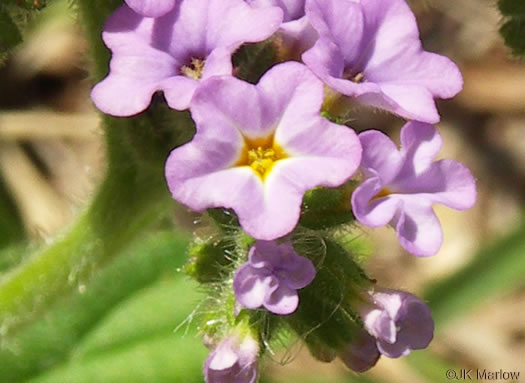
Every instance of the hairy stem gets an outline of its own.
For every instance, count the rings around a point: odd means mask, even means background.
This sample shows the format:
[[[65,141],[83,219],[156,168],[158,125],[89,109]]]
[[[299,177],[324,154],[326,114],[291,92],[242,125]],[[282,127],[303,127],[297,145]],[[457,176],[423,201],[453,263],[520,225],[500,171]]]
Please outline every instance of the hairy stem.
[[[163,163],[169,149],[182,139],[186,139],[188,135],[180,132],[192,132],[191,119],[185,114],[178,114],[173,118],[166,120],[167,108],[158,107],[135,118],[116,118],[104,117],[103,124],[106,140],[108,164],[107,174],[91,204],[70,229],[51,244],[5,275],[0,281],[0,335],[11,334],[16,327],[37,318],[37,314],[46,308],[59,296],[94,274],[97,269],[114,255],[121,251],[133,238],[159,220],[168,205],[168,195],[163,174]],[[105,19],[121,1],[95,0],[78,0],[80,14],[90,46],[93,61],[94,79],[99,80],[107,73],[109,55],[100,38]],[[167,133],[172,134],[166,140]],[[175,122],[177,130],[172,126]]]

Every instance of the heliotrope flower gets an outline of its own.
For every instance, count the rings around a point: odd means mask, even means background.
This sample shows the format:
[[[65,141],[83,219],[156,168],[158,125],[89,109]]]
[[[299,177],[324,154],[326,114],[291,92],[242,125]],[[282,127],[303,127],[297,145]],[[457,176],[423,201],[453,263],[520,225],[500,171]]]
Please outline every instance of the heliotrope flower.
[[[149,17],[159,17],[163,15],[172,10],[175,4],[176,0],[125,0],[126,4],[131,8],[137,13],[144,16]]]
[[[174,199],[197,211],[215,207],[233,208],[244,231],[257,239],[270,240],[284,236],[294,229],[299,219],[303,194],[316,186],[336,187],[347,181],[358,167],[361,156],[361,147],[353,129],[335,124],[319,116],[323,97],[323,84],[304,65],[294,62],[288,62],[273,67],[261,79],[256,86],[230,76],[216,77],[204,81],[195,94],[191,107],[191,112],[197,128],[197,133],[191,142],[172,151],[166,163],[166,178]]]
[[[318,36],[317,32],[313,28],[306,17],[305,10],[305,0],[247,0],[247,2],[253,6],[258,7],[279,6],[283,11],[283,21],[276,35],[280,38],[280,48],[285,51],[279,53],[285,57],[290,57],[299,59],[302,53],[313,46]]]
[[[257,357],[259,350],[259,346],[257,341],[248,336],[242,337],[238,334],[233,334],[220,342],[216,348],[211,352],[204,365],[204,375],[207,383],[225,383],[229,382],[236,383],[255,383],[257,378]]]
[[[347,345],[339,354],[340,358],[348,368],[356,372],[364,372],[375,366],[380,357],[380,355],[376,343],[376,339],[363,329],[357,334],[356,338],[352,343]]]
[[[431,315],[431,311],[426,304],[414,295],[400,291],[381,289],[373,292],[366,298],[370,301],[358,308],[365,328],[376,340],[377,347],[380,353],[388,357],[393,358],[408,355],[411,350],[425,349],[433,338],[434,324]]]
[[[255,309],[264,306],[268,311],[282,315],[292,314],[297,308],[299,301],[297,290],[305,287],[312,282],[316,273],[315,267],[309,259],[298,255],[290,244],[278,244],[273,241],[257,241],[251,248],[249,252],[249,261],[240,267],[235,274],[233,287],[237,301],[246,308]]]
[[[282,10],[276,7],[260,9],[254,9],[242,0],[177,0],[173,10],[160,18],[147,18],[136,13],[127,6],[120,7],[108,20],[103,31],[103,40],[113,53],[109,75],[93,89],[91,96],[96,106],[105,113],[118,116],[129,116],[140,112],[147,108],[154,93],[162,90],[169,106],[178,110],[187,109],[194,92],[200,81],[216,75],[230,75],[232,71],[231,54],[244,42],[256,42],[266,39],[279,27],[282,19]]]
[[[313,48],[304,53],[302,57],[305,64],[329,86],[336,91],[347,96],[355,97],[358,102],[387,110],[405,118],[436,124],[440,118],[433,98],[451,98],[462,89],[462,77],[456,65],[446,57],[427,52],[422,49],[415,17],[404,0],[363,0],[359,1],[343,0],[306,0],[306,13],[313,27],[318,31],[320,36]]]
[[[423,123],[409,122],[401,130],[401,150],[398,151],[394,143],[385,135],[378,131],[366,131],[359,135],[363,150],[361,168],[364,178],[363,182],[353,193],[351,202],[354,214],[362,224],[372,227],[377,227],[389,224],[395,228],[401,245],[410,253],[420,256],[429,256],[437,253],[442,243],[442,231],[440,223],[432,208],[434,202],[459,210],[464,210],[473,206],[476,199],[475,182],[469,170],[460,163],[450,160],[432,161],[441,149],[442,140],[434,127]]]

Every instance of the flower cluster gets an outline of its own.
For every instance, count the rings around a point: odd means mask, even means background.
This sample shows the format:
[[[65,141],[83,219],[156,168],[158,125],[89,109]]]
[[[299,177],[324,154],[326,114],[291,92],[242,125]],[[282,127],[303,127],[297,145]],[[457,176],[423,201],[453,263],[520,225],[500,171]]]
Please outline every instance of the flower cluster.
[[[378,287],[370,280],[333,233],[348,229],[354,220],[368,227],[394,226],[401,246],[416,256],[436,255],[443,241],[440,223],[432,208],[435,203],[462,210],[472,207],[476,198],[475,181],[466,166],[451,160],[434,161],[443,143],[434,125],[440,120],[434,99],[454,97],[462,88],[461,73],[449,58],[423,51],[414,15],[403,0],[127,0],[105,24],[103,40],[112,53],[109,75],[92,89],[92,100],[101,111],[116,116],[133,116],[147,109],[155,92],[162,92],[169,108],[190,113],[197,132],[190,141],[170,152],[164,172],[173,198],[194,211],[210,215],[217,224],[219,241],[198,240],[188,269],[200,282],[213,284],[218,304],[211,322],[220,324],[203,328],[212,350],[203,370],[207,382],[256,382],[258,360],[271,336],[263,323],[276,317],[286,323],[304,339],[313,355],[326,362],[338,355],[349,368],[360,373],[372,367],[382,355],[393,359],[428,346],[434,333],[431,310],[413,294]],[[352,128],[338,123],[340,110],[351,103],[382,109],[409,120],[402,129],[400,149],[382,132],[371,130],[356,134]],[[334,335],[323,312],[340,312],[347,326]],[[331,292],[340,281],[333,275],[342,275],[342,300],[336,300]],[[305,236],[319,240],[324,250],[312,251]],[[239,73],[264,73],[251,83]],[[217,213],[232,217],[226,228]],[[304,217],[314,211],[315,220],[307,225]],[[260,54],[269,50],[271,65]]]

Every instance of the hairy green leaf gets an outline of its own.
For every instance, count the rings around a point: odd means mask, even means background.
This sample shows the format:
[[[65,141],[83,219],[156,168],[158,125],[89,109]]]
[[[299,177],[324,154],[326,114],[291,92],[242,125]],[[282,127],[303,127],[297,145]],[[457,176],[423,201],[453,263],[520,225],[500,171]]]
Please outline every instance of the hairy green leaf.
[[[194,281],[179,275],[175,278],[162,280],[139,292],[120,304],[101,321],[99,325],[90,332],[75,349],[73,358],[84,358],[102,352],[110,352],[116,348],[120,348],[132,343],[137,343],[160,333],[167,333],[172,330],[178,336],[184,335],[190,329],[194,318],[193,310],[197,310],[199,303],[202,298]]]
[[[87,360],[73,361],[26,382],[29,383],[56,383],[60,382],[81,383],[167,383],[171,382],[190,383],[202,383],[202,365],[207,351],[198,338],[190,336],[184,337],[176,336],[171,331],[142,343],[133,345],[113,353],[105,354]]]
[[[31,375],[64,359],[81,338],[110,310],[124,298],[158,278],[160,274],[169,273],[174,274],[177,267],[183,264],[186,239],[171,233],[162,233],[145,240],[135,242],[132,250],[122,254],[85,284],[78,284],[76,291],[60,300],[32,324],[22,328],[12,334],[8,331],[2,335],[2,343],[0,347],[0,381],[13,382]]]

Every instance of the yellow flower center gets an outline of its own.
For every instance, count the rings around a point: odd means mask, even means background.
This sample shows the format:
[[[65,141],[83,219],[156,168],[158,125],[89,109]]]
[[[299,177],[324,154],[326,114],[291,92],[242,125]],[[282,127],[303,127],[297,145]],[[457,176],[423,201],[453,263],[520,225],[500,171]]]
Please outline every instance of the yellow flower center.
[[[191,58],[191,60],[190,65],[184,66],[180,69],[181,73],[187,77],[191,78],[195,80],[200,80],[202,76],[204,67],[205,65],[205,60],[203,60],[196,58]]]
[[[260,139],[254,139],[244,138],[244,146],[239,159],[236,164],[236,166],[248,166],[264,181],[272,169],[275,165],[277,161],[287,158],[288,156],[278,144],[274,142],[274,138],[273,135],[269,137]]]
[[[250,167],[258,173],[263,176],[264,176],[266,172],[270,170],[276,160],[276,153],[274,149],[270,148],[264,149],[260,146],[254,149],[250,149],[248,152],[248,158],[250,163]]]

